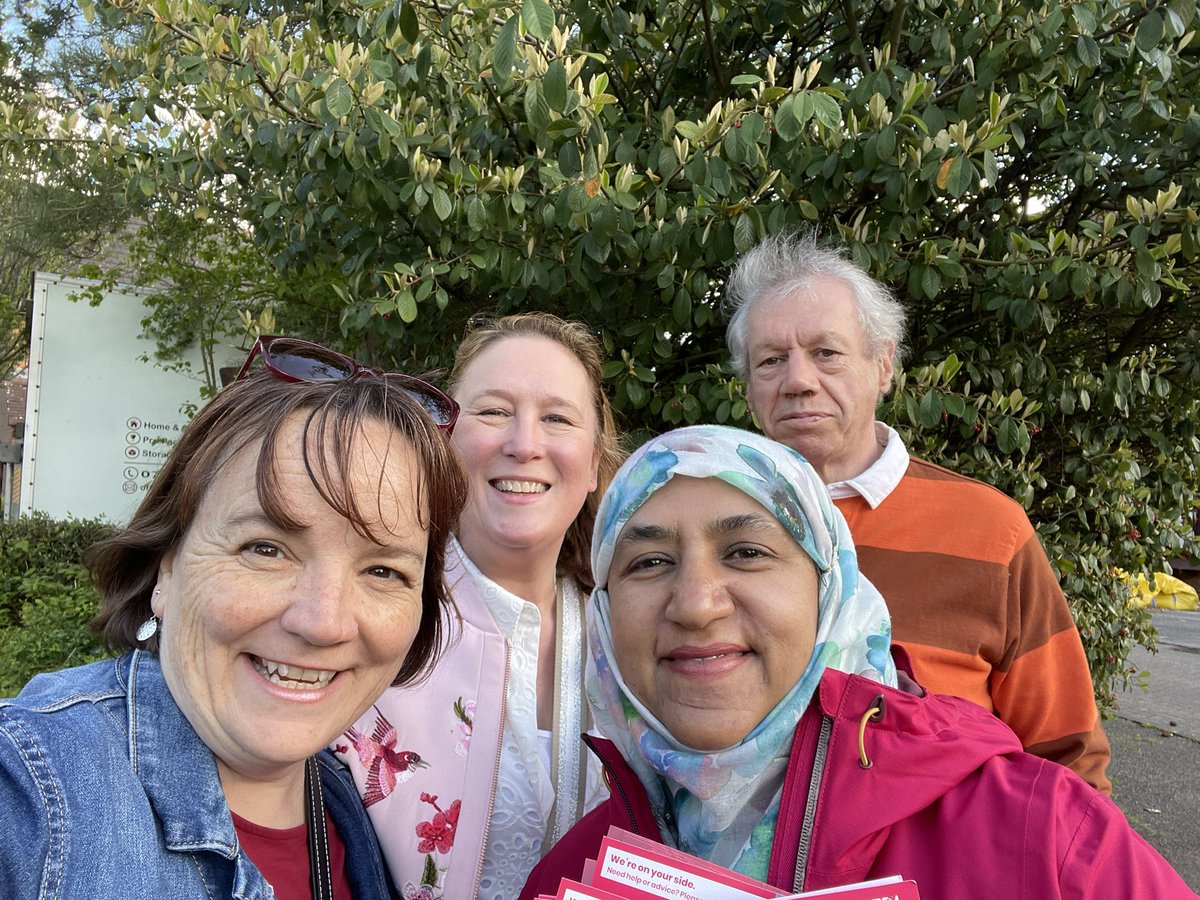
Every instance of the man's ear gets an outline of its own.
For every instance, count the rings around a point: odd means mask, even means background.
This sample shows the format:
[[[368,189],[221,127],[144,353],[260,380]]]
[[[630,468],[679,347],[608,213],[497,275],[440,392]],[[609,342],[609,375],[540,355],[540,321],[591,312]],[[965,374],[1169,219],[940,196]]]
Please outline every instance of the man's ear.
[[[893,360],[895,351],[895,344],[889,341],[885,343],[877,359],[879,367],[879,398],[885,397],[892,387],[895,373],[895,368]]]

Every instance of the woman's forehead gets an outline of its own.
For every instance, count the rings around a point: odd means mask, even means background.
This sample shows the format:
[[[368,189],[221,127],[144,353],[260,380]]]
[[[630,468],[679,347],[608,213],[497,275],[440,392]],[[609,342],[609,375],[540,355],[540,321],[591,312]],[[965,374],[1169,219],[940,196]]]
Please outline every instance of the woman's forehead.
[[[307,527],[314,511],[349,519],[358,529],[372,534],[390,535],[396,524],[398,508],[420,503],[419,479],[412,444],[402,432],[383,420],[365,419],[340,435],[329,429],[322,433],[318,425],[299,413],[292,413],[270,439],[255,438],[231,450],[221,464],[200,505],[207,506],[230,491],[240,494],[241,504],[260,511],[277,526],[290,529]],[[301,501],[314,493],[322,502],[315,505]]]
[[[655,492],[636,510],[623,527],[619,540],[630,527],[662,527],[668,525],[675,531],[681,526],[701,526],[710,531],[716,526],[728,530],[719,523],[735,524],[740,523],[742,527],[781,527],[773,513],[751,495],[717,477],[697,477],[676,475]]]

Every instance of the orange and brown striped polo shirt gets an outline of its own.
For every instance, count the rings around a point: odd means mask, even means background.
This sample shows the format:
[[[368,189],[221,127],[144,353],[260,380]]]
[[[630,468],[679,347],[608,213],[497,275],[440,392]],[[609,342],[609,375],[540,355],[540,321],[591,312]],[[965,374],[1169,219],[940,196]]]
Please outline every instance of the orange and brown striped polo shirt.
[[[1111,752],[1100,723],[1084,649],[1064,596],[1038,538],[1022,507],[997,489],[913,457],[900,483],[874,510],[859,496],[834,501],[848,521],[859,555],[860,568],[882,593],[893,615],[893,638],[910,652],[918,680],[930,691],[968,698],[996,714],[1014,730],[1027,751],[1068,766],[1104,793],[1112,791],[1105,773]]]

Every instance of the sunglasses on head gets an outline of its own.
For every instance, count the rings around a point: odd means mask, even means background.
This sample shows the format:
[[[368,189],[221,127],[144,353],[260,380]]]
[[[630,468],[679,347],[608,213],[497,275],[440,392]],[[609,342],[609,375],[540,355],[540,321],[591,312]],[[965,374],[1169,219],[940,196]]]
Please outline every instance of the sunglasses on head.
[[[330,381],[350,380],[362,377],[383,377],[392,381],[421,404],[437,426],[448,433],[452,432],[459,413],[458,403],[432,385],[417,378],[399,373],[388,373],[364,366],[351,358],[315,343],[288,337],[262,335],[257,340],[234,381],[241,380],[249,374],[252,361],[260,355],[264,365],[275,377],[290,383],[318,383]]]

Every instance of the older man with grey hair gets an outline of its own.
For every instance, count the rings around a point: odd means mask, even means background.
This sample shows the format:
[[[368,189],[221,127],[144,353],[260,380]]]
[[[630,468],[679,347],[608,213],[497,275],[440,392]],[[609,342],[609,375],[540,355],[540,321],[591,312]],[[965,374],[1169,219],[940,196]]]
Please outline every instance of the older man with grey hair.
[[[727,288],[728,342],[733,368],[745,380],[749,405],[766,435],[802,453],[821,475],[850,526],[862,570],[884,595],[893,614],[894,639],[910,653],[918,680],[931,691],[964,697],[994,712],[1012,728],[1029,752],[1067,765],[1106,794],[1112,789],[1105,774],[1111,752],[1100,723],[1082,642],[1050,563],[1022,506],[993,488],[910,455],[897,432],[874,418],[877,404],[890,388],[904,352],[905,312],[889,290],[837,250],[822,247],[810,233],[769,237],[745,255],[731,275]]]

